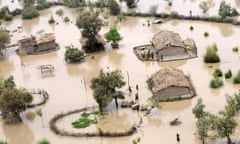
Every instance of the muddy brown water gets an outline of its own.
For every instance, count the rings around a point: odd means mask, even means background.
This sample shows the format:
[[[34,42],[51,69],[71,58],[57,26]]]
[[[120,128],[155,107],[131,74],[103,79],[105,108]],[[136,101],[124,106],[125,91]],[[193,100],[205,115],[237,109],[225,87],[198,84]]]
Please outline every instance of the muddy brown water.
[[[76,13],[73,9],[64,8],[64,16],[69,16],[72,22],[65,24],[62,18],[55,15],[55,11],[61,7],[55,7],[41,12],[41,17],[32,20],[22,21],[20,17],[15,18],[12,22],[3,22],[4,27],[5,26],[12,31],[22,24],[24,33],[15,32],[10,42],[15,43],[23,37],[33,35],[42,30],[45,32],[52,32],[56,35],[56,40],[60,45],[60,50],[48,54],[25,56],[22,59],[25,66],[21,67],[21,60],[19,56],[15,54],[14,48],[8,49],[6,57],[0,60],[0,75],[5,78],[12,74],[18,87],[25,87],[31,89],[38,88],[42,88],[48,91],[50,98],[48,102],[42,106],[44,127],[42,127],[41,119],[37,116],[33,116],[35,109],[30,109],[22,115],[24,121],[23,124],[13,125],[5,125],[0,119],[0,139],[7,140],[9,144],[33,144],[44,137],[48,139],[54,144],[75,144],[79,143],[90,144],[128,144],[138,137],[141,137],[141,144],[156,143],[167,143],[171,144],[176,143],[176,132],[180,133],[181,143],[188,144],[201,143],[196,135],[195,120],[192,114],[192,109],[196,103],[198,98],[202,98],[207,110],[216,113],[225,106],[225,94],[232,94],[240,88],[240,85],[233,85],[231,80],[224,80],[224,85],[222,88],[215,90],[209,88],[209,82],[212,77],[212,72],[215,67],[219,67],[225,72],[230,68],[234,74],[240,69],[240,52],[236,53],[232,52],[232,47],[240,45],[239,37],[240,33],[240,28],[227,24],[210,23],[193,21],[182,21],[174,20],[158,25],[144,26],[149,18],[134,18],[128,17],[126,22],[118,25],[119,31],[124,37],[120,44],[120,49],[114,50],[109,50],[109,44],[106,46],[108,50],[94,54],[94,59],[88,57],[85,62],[77,64],[68,64],[64,62],[64,46],[72,44],[80,48],[79,38],[81,37],[80,32],[74,24]],[[146,79],[154,72],[166,66],[172,66],[183,70],[185,74],[190,75],[197,92],[197,97],[189,100],[162,103],[162,107],[160,110],[154,109],[150,116],[143,119],[143,124],[137,133],[129,137],[113,138],[80,138],[64,137],[56,135],[50,130],[48,122],[55,114],[96,104],[93,98],[91,89],[89,88],[90,80],[98,75],[100,69],[107,70],[108,66],[110,70],[121,69],[127,82],[127,73],[129,73],[130,79],[130,84],[136,93],[135,84],[139,84],[139,89],[140,103],[144,104],[151,94],[146,85]],[[188,37],[195,39],[198,49],[198,58],[187,60],[168,62],[140,62],[133,53],[132,48],[137,45],[148,43],[153,35],[157,32],[165,29],[171,30],[179,33],[184,40]],[[102,121],[102,125],[106,125],[106,129],[110,131],[115,130],[124,130],[132,124],[137,123],[140,117],[143,113],[138,114],[129,110],[120,110],[116,112],[113,105],[110,106],[111,113],[107,118]],[[221,63],[208,65],[203,63],[203,57],[207,45],[214,43],[218,44],[218,52],[221,58]],[[79,117],[78,113],[62,120],[58,124],[58,125],[71,131],[79,131],[71,129],[71,122]],[[43,64],[53,64],[56,71],[52,74],[43,74],[36,68]],[[183,122],[178,126],[170,126],[168,122],[177,117]],[[52,13],[59,24],[57,25],[49,25],[47,21]],[[238,127],[232,138],[237,139],[240,133],[240,127]],[[184,4],[194,4],[193,0],[186,0]],[[105,26],[100,33],[103,34],[109,29]],[[203,34],[206,30],[210,35],[206,39]],[[219,139],[217,143],[224,143],[226,139]],[[85,131],[91,131],[96,128],[93,126]],[[189,30],[191,24],[194,28],[193,32]],[[127,84],[122,90],[127,92]],[[148,4],[150,5],[156,1],[152,0]],[[87,89],[85,89],[84,80],[86,81]],[[140,4],[144,5],[145,0]]]

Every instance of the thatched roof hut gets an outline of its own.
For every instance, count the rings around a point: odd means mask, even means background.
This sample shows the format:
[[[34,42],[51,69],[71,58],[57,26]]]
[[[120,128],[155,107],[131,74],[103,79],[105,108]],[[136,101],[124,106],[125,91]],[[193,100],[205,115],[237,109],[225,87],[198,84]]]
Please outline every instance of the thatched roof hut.
[[[152,39],[152,43],[154,47],[156,50],[160,50],[167,46],[172,46],[185,47],[185,46],[182,40],[181,39],[180,35],[177,33],[175,33],[171,31],[164,30],[162,31],[161,31],[154,35],[154,37]]]
[[[153,95],[157,96],[159,101],[163,100],[167,100],[174,99],[181,97],[191,96],[195,95],[195,92],[190,80],[190,78],[184,75],[184,73],[180,70],[175,68],[169,67],[165,68],[163,68],[159,71],[153,74],[151,78],[153,85],[152,91]]]

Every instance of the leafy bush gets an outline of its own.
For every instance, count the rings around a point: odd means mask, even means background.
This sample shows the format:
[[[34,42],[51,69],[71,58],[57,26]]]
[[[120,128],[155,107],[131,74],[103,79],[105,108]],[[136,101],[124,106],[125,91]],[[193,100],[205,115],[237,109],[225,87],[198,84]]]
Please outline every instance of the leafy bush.
[[[48,21],[49,24],[51,24],[55,23],[55,20],[52,14],[50,18]]]
[[[41,140],[36,144],[50,144],[49,140],[45,139],[43,139]]]
[[[7,21],[12,20],[13,16],[10,14],[8,6],[5,6],[1,8],[0,11],[0,16],[1,20],[2,18]]]
[[[85,0],[63,0],[64,5],[65,5],[71,8],[75,8],[83,6],[87,5],[86,4]]]
[[[232,72],[233,71],[229,70],[225,73],[225,78],[228,79],[232,77]]]
[[[37,4],[36,8],[37,10],[41,10],[45,9],[50,8],[51,4],[52,3],[45,1],[47,0],[37,0]]]
[[[72,46],[73,47],[69,46],[66,46],[65,56],[65,60],[69,62],[77,62],[81,61],[84,57],[83,58],[84,53],[83,51],[77,48],[75,48]]]
[[[217,49],[213,44],[212,46],[208,46],[206,52],[204,56],[204,62],[209,63],[215,63],[220,62],[220,58],[217,53],[216,49]]]
[[[220,68],[216,68],[213,73],[214,78],[221,77],[223,76],[223,73],[221,69]]]
[[[65,16],[67,17],[64,17],[64,22],[69,22],[70,21],[69,17]]]
[[[194,28],[193,26],[189,26],[191,27],[189,28],[191,31],[195,29]]]
[[[3,141],[0,140],[0,144],[9,144],[7,142]]]
[[[240,71],[238,71],[238,72],[233,78],[233,83],[236,84],[240,84]]]
[[[135,8],[136,6],[136,4],[137,0],[123,0],[125,1],[128,8]]]
[[[209,33],[208,32],[204,32],[204,37],[208,37],[209,35]]]
[[[118,3],[117,4],[116,0],[109,0],[108,5],[110,12],[110,14],[114,15],[118,15],[120,12],[120,7]]]
[[[148,89],[151,90],[152,90],[152,89],[154,85],[153,81],[150,77],[146,82],[147,82]]]
[[[61,8],[57,10],[56,13],[57,15],[62,16],[64,13],[63,8],[62,10]]]
[[[178,18],[179,16],[178,12],[174,11],[172,11],[169,16],[171,18]]]
[[[233,47],[232,50],[234,52],[238,52],[238,47],[236,46],[237,47]]]
[[[116,44],[117,42],[123,39],[121,35],[119,33],[116,26],[111,26],[109,31],[104,35],[107,40],[108,41],[112,41],[112,43]]]
[[[31,6],[33,7],[28,7],[22,11],[22,18],[25,19],[31,19],[39,16],[39,12],[38,11],[35,7]]]
[[[213,88],[218,88],[222,86],[223,86],[223,81],[222,80],[218,78],[215,78],[211,80],[210,83],[210,87]]]
[[[219,8],[218,12],[219,16],[223,19],[228,16],[237,16],[238,15],[238,11],[234,8],[233,8],[228,4],[224,1],[222,1]]]

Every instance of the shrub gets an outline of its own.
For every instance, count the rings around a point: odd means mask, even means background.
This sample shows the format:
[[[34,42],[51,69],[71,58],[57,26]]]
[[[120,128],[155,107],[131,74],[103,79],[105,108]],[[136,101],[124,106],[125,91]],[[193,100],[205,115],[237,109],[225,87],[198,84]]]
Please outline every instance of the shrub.
[[[81,61],[84,57],[82,56],[84,56],[84,52],[81,50],[77,48],[75,48],[72,46],[66,46],[65,56],[65,60],[69,62],[77,62]]]
[[[200,1],[199,8],[203,11],[201,12],[206,13],[209,9],[208,3],[206,1],[202,1],[201,3]]]
[[[75,8],[83,6],[87,5],[86,4],[85,0],[63,0],[64,5],[65,5],[71,8]]]
[[[37,10],[41,10],[45,9],[50,8],[51,4],[51,3],[44,0],[37,0],[37,4],[36,8]]]
[[[233,83],[235,84],[239,84],[240,82],[240,71],[238,71],[238,72],[233,78]]]
[[[208,37],[209,35],[209,33],[208,32],[204,32],[204,37]]]
[[[61,8],[57,10],[56,13],[57,15],[62,16],[64,13],[63,8],[62,10]]]
[[[213,88],[218,88],[222,86],[223,86],[223,81],[222,80],[218,78],[215,78],[211,80],[210,83],[210,87]]]
[[[110,12],[110,14],[114,15],[118,15],[120,12],[120,7],[118,3],[117,4],[116,0],[109,0],[108,5]]]
[[[232,72],[233,71],[229,70],[225,73],[225,78],[228,79],[232,77]]]
[[[51,24],[55,23],[55,20],[52,14],[50,18],[48,21],[49,24]]]
[[[236,46],[237,47],[233,47],[232,50],[234,52],[238,52],[238,47]]]
[[[169,16],[171,18],[179,18],[179,16],[178,12],[174,11],[172,11]]]
[[[204,56],[204,62],[209,63],[215,63],[220,62],[220,58],[217,53],[216,49],[214,45],[210,46],[208,46],[206,52]]]
[[[44,138],[45,139],[43,139],[37,142],[39,143],[36,144],[50,144],[49,140]]]
[[[10,14],[8,6],[5,6],[1,8],[0,11],[0,18],[2,18],[7,21],[12,20],[13,16]]]
[[[8,21],[12,20],[13,16],[11,14],[7,13],[6,13],[4,17],[4,20]]]
[[[147,82],[148,89],[151,90],[152,90],[152,89],[154,85],[153,81],[150,77],[146,82]]]
[[[67,17],[64,17],[64,22],[69,22],[70,21],[69,17],[65,16]]]
[[[25,19],[31,19],[39,16],[39,12],[38,11],[35,7],[31,6],[33,7],[28,7],[23,10],[22,13],[22,18]]]
[[[191,27],[189,28],[191,31],[195,29],[194,28],[193,26],[189,26]]]
[[[234,8],[233,8],[228,4],[224,1],[222,1],[219,8],[218,12],[219,16],[223,19],[228,16],[234,16],[238,15],[238,11]]]
[[[213,73],[214,78],[221,77],[223,76],[223,73],[221,69],[220,68],[216,68]]]

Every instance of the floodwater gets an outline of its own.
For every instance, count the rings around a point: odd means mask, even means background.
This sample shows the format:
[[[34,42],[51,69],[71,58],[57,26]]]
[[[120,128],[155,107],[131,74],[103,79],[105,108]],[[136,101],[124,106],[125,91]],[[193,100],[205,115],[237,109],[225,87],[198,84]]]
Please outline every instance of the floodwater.
[[[69,17],[73,23],[64,24],[62,17],[55,15],[56,10],[64,7],[54,7],[50,9],[42,11],[40,17],[32,20],[21,21],[21,17],[17,17],[11,22],[3,22],[1,24],[12,31],[22,24],[23,28],[23,32],[18,32],[12,33],[11,43],[15,43],[24,36],[36,35],[39,31],[44,30],[44,32],[53,32],[60,46],[60,50],[48,54],[38,55],[24,56],[22,60],[25,66],[21,68],[21,58],[14,52],[15,48],[11,48],[5,53],[8,55],[0,60],[0,76],[7,78],[10,74],[14,76],[17,86],[32,89],[42,88],[48,91],[50,96],[49,100],[45,105],[41,106],[43,113],[43,128],[40,116],[34,116],[35,109],[28,109],[22,116],[24,121],[23,124],[13,125],[5,125],[0,119],[0,140],[7,140],[9,144],[34,144],[39,140],[45,137],[50,140],[52,144],[76,144],[80,143],[89,144],[130,144],[132,140],[141,137],[141,144],[155,143],[170,144],[176,143],[176,133],[180,133],[181,143],[188,144],[199,144],[201,143],[195,134],[196,130],[195,125],[195,119],[192,114],[192,109],[195,105],[198,98],[202,98],[207,110],[216,113],[224,107],[225,103],[225,94],[232,94],[240,89],[240,85],[233,85],[231,80],[224,80],[224,85],[222,88],[215,90],[209,88],[209,82],[212,77],[212,72],[215,67],[219,67],[225,72],[230,68],[234,74],[240,69],[240,52],[236,53],[232,52],[232,47],[236,46],[240,46],[239,36],[240,30],[239,26],[195,21],[182,21],[174,20],[158,25],[144,26],[149,18],[136,18],[128,17],[126,21],[118,25],[119,31],[124,37],[120,44],[120,49],[110,50],[107,44],[108,50],[94,54],[94,59],[87,57],[85,62],[77,64],[67,64],[64,60],[64,47],[71,44],[75,46],[80,47],[79,39],[81,36],[80,32],[74,24],[76,13],[73,9],[64,8],[64,15]],[[146,85],[147,78],[153,73],[166,66],[172,66],[183,70],[185,74],[190,75],[197,92],[197,96],[192,99],[182,101],[161,103],[162,107],[160,110],[154,109],[149,116],[143,118],[143,124],[137,133],[131,136],[118,138],[80,138],[64,137],[56,135],[50,130],[48,122],[55,114],[96,104],[93,98],[91,89],[89,88],[90,80],[98,75],[100,69],[109,70],[121,69],[126,81],[129,72],[130,84],[135,92],[135,85],[139,84],[139,91],[140,103],[144,104],[151,94]],[[137,59],[132,50],[134,46],[148,43],[153,35],[157,32],[164,29],[171,30],[179,33],[184,40],[188,37],[195,39],[198,49],[198,58],[173,62],[142,62]],[[106,124],[106,130],[110,131],[115,130],[120,131],[126,129],[131,125],[139,122],[139,116],[143,116],[145,113],[137,113],[130,110],[120,110],[116,112],[112,103],[109,108],[112,113],[102,121],[102,125]],[[221,58],[221,63],[208,65],[203,63],[203,57],[206,47],[215,42],[218,46],[218,53]],[[43,64],[54,64],[56,71],[51,74],[41,74],[37,67]],[[71,131],[71,122],[80,116],[76,114],[66,118],[59,122],[58,125]],[[169,122],[177,117],[180,119],[182,124],[178,126],[170,126]],[[59,25],[49,25],[48,20],[52,13]],[[185,0],[181,4],[188,5],[199,2],[193,0]],[[235,133],[232,137],[234,139],[238,138],[240,133],[240,127],[238,127]],[[143,5],[149,2],[149,5],[154,4],[155,0],[147,1],[141,1],[138,5]],[[99,34],[104,34],[108,29],[108,27],[104,27]],[[225,139],[219,139],[216,143],[221,144],[225,142]],[[202,34],[206,31],[210,34],[206,39]],[[188,30],[191,25],[194,27],[193,31]],[[122,90],[127,92],[127,84]],[[86,81],[86,89],[83,81]],[[112,22],[116,19],[112,17]],[[199,9],[198,6],[193,9]],[[178,7],[173,6],[174,9]]]

